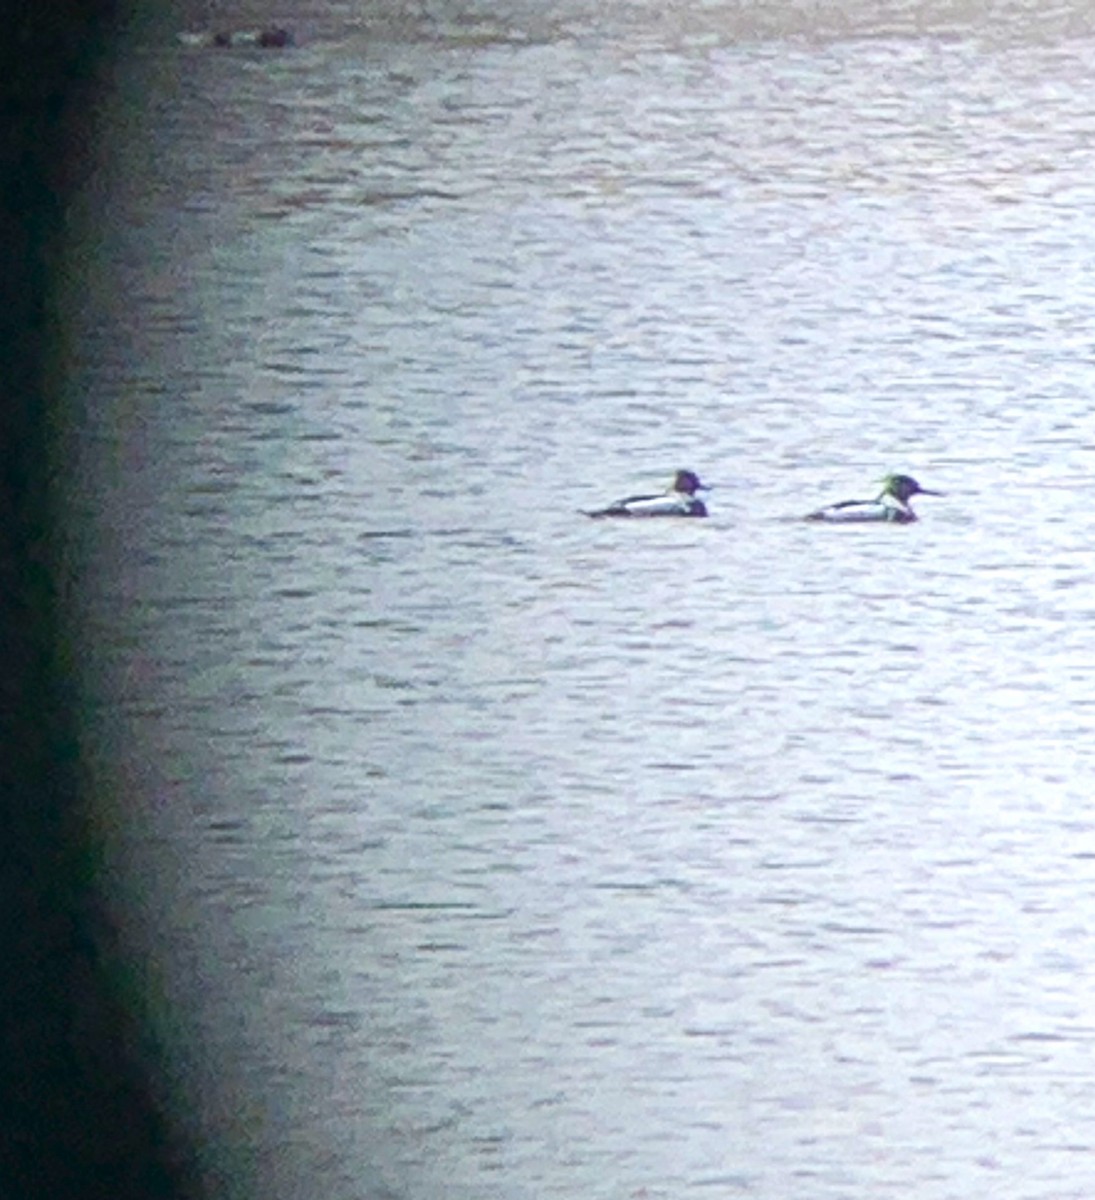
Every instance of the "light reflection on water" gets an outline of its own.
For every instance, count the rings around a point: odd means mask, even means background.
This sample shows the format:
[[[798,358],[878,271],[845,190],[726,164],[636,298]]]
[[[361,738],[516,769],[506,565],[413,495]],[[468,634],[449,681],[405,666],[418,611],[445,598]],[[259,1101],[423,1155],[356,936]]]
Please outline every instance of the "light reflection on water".
[[[223,1195],[353,1196],[1090,1196],[1091,946],[1092,611],[1085,494],[1092,449],[1087,391],[1095,309],[1090,259],[1092,154],[1086,99],[1094,49],[1071,10],[1028,10],[1030,38],[909,5],[816,38],[740,36],[714,12],[685,31],[636,9],[606,29],[577,12],[544,36],[358,40],[337,30],[269,60],[148,50],[132,64],[129,87],[178,85],[151,177],[142,143],[120,144],[103,183],[115,216],[79,290],[74,393],[81,401],[74,552],[87,637],[88,739],[118,800],[101,804],[112,880],[142,951],[170,1068]],[[821,530],[793,519],[818,503],[864,492],[892,468],[946,491],[911,528]],[[586,523],[576,512],[686,466],[717,479],[707,523]]]

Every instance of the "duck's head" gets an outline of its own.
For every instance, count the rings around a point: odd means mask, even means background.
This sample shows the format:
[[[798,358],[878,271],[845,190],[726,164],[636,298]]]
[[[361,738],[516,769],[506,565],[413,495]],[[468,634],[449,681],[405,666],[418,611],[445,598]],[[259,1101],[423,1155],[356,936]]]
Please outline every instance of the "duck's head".
[[[890,474],[882,479],[883,488],[879,495],[879,500],[888,496],[893,498],[903,505],[907,503],[913,496],[920,494],[936,496],[942,496],[944,493],[922,487],[914,477],[901,474]]]
[[[682,469],[676,472],[672,487],[673,491],[691,496],[700,490],[709,490],[708,484],[706,486],[692,470]]]

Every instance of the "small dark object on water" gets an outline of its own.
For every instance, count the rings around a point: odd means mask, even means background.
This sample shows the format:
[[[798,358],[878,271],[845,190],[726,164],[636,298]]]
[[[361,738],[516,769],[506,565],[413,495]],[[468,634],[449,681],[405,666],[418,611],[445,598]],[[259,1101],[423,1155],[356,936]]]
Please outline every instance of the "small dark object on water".
[[[291,31],[282,27],[271,26],[259,29],[247,30],[220,30],[209,33],[184,33],[179,35],[179,39],[184,45],[226,48],[284,48],[294,45],[294,40]]]
[[[232,46],[257,46],[263,48],[284,48],[292,43],[292,36],[289,30],[279,27],[271,27],[258,30],[249,31],[217,32],[214,36],[214,44],[221,47]]]

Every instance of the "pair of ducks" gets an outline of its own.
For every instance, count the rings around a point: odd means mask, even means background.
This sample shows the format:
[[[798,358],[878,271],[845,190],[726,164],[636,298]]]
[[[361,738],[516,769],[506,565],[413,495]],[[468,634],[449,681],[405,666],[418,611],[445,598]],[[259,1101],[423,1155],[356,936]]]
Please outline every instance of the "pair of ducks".
[[[909,502],[917,494],[940,496],[944,494],[924,488],[910,475],[892,474],[884,477],[882,490],[874,500],[853,500],[840,502],[807,514],[806,520],[834,523],[869,522],[913,523],[918,519]],[[669,489],[661,495],[629,497],[615,502],[604,509],[586,512],[589,517],[707,517],[706,505],[696,496],[696,492],[710,490],[693,471],[678,470]]]

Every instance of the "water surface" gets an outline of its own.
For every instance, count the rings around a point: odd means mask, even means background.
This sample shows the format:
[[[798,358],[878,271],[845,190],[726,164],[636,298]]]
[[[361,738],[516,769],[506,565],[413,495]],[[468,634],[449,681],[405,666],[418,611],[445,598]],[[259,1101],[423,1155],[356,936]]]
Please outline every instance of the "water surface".
[[[1091,885],[1095,638],[1087,486],[1094,462],[1089,373],[1095,338],[1095,121],[1089,101],[1095,39],[1082,6],[693,7],[574,4],[473,12],[304,9],[298,49],[274,54],[187,51],[166,26],[135,30],[104,117],[100,164],[73,219],[70,460],[72,597],[85,637],[85,735],[104,843],[103,880],[119,908],[171,1098],[218,1196],[544,1200],[548,1197],[1089,1197],[1094,1186]],[[816,504],[870,491],[889,469],[945,491],[911,528],[824,529],[795,519]],[[593,523],[576,511],[663,481],[680,465],[716,480],[708,522]]]

